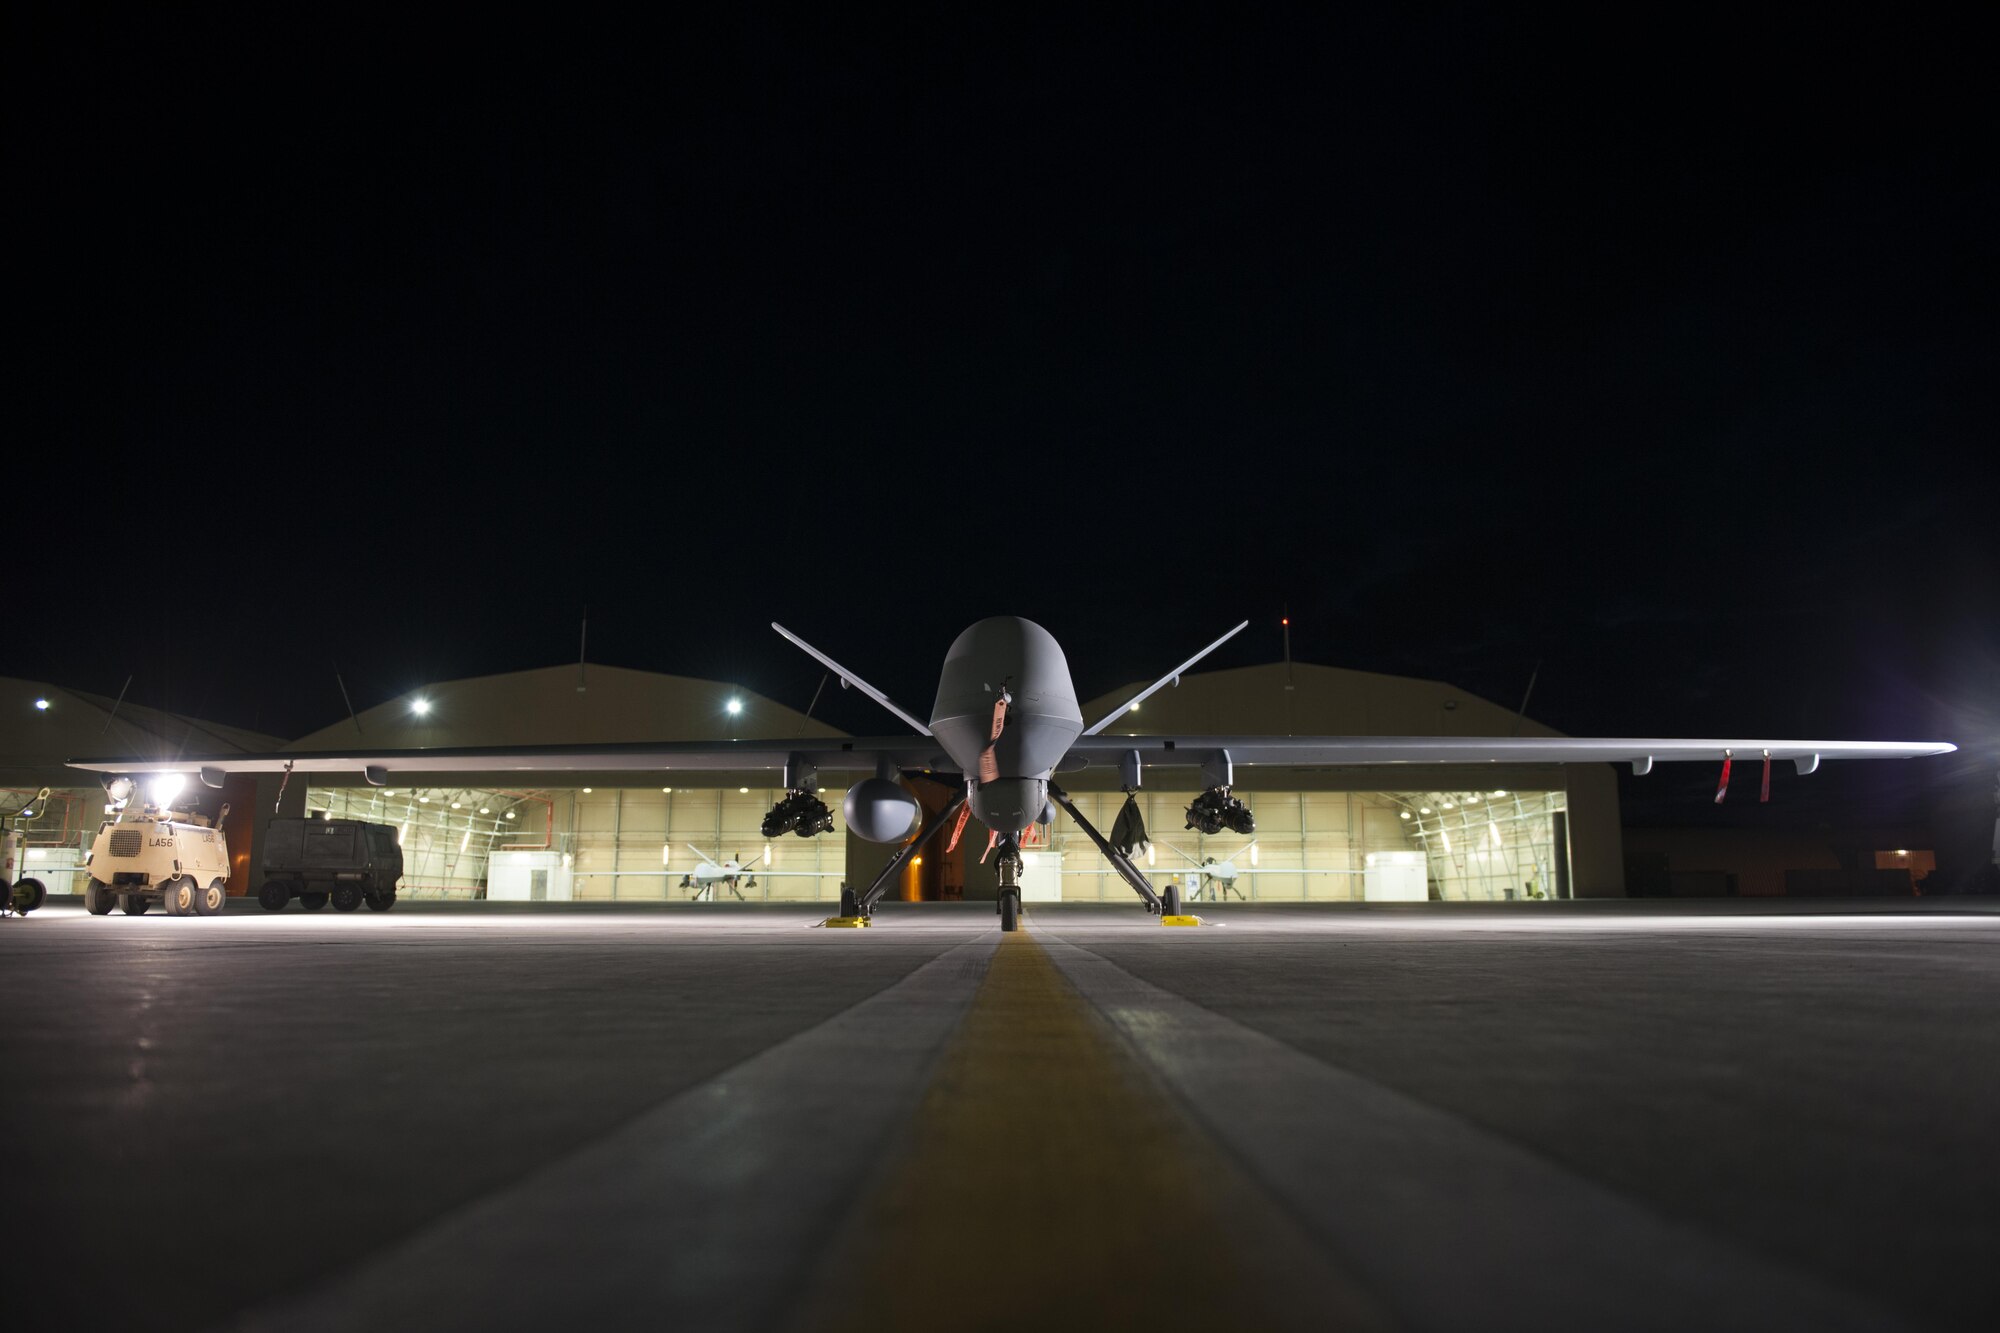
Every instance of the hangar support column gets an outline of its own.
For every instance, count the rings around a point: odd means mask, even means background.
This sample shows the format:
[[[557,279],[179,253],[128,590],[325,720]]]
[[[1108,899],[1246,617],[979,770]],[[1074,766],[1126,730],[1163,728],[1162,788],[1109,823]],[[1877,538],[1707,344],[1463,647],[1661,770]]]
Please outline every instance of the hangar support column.
[[[1571,858],[1571,884],[1574,897],[1625,897],[1621,827],[1616,774],[1609,765],[1564,765]]]

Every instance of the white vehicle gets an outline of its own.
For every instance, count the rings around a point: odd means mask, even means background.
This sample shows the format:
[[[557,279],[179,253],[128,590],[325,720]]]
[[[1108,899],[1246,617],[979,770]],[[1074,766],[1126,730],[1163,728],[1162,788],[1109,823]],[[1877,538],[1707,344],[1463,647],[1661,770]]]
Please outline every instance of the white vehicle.
[[[227,845],[222,831],[203,816],[169,808],[181,784],[163,781],[154,792],[156,802],[134,806],[130,799],[135,784],[122,778],[107,788],[118,811],[116,819],[103,822],[83,863],[89,877],[85,891],[85,908],[92,915],[106,915],[117,905],[129,915],[142,915],[157,900],[169,915],[220,915],[225,907],[230,869]],[[229,809],[225,805],[214,823],[219,824]]]

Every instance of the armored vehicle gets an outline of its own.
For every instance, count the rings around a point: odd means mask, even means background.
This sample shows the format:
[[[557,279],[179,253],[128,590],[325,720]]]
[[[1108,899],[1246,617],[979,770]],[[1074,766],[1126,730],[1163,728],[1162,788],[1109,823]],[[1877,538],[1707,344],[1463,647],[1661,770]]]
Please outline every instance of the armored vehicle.
[[[396,827],[387,824],[321,817],[273,820],[261,840],[259,903],[267,910],[280,911],[295,897],[306,910],[318,911],[330,901],[338,911],[354,911],[365,902],[372,911],[387,911],[394,903],[403,865]]]
[[[229,864],[227,845],[222,831],[203,816],[147,805],[136,811],[127,806],[116,819],[102,823],[84,863],[88,876],[84,901],[89,914],[106,915],[117,905],[130,915],[142,914],[157,901],[171,915],[217,915],[224,911]]]

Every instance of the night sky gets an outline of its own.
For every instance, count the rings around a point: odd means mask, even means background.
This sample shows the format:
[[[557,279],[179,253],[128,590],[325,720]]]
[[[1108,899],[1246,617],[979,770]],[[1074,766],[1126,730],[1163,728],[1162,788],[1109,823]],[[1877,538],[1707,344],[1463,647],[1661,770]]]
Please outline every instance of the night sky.
[[[340,718],[336,661],[361,708],[432,680],[573,661],[585,602],[592,661],[734,681],[803,709],[822,672],[766,628],[777,618],[922,711],[950,636],[985,614],[1029,614],[1064,640],[1083,696],[1155,674],[1242,617],[1256,622],[1218,664],[1275,660],[1286,607],[1301,660],[1448,679],[1512,707],[1540,662],[1532,713],[1572,734],[1790,734],[1953,739],[1992,758],[2000,746],[1994,245],[2000,226],[1984,43],[1918,11],[1617,9],[1585,18],[1413,5],[1315,26],[1228,10],[1204,20],[937,14],[923,21],[725,16],[658,29],[379,26],[344,8],[256,20],[22,4],[9,11],[8,302],[18,342],[6,379],[13,600],[0,671],[112,694],[131,673],[135,700],[292,736]],[[169,588],[123,627],[97,632],[95,603]],[[849,695],[830,719],[861,732],[894,726]]]

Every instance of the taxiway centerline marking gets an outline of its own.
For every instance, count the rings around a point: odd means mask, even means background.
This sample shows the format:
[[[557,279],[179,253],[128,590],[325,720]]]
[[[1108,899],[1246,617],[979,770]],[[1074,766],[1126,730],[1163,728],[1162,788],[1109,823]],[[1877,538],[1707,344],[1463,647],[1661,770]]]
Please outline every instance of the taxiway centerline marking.
[[[1228,1157],[1216,1149],[1132,1059],[1028,931],[1004,937],[974,1003],[941,1060],[909,1135],[908,1155],[889,1165],[877,1190],[857,1208],[809,1294],[798,1325],[808,1329],[881,1333],[942,1328],[1031,1328],[1083,1320],[1105,1329],[1387,1328],[1380,1311]]]

